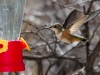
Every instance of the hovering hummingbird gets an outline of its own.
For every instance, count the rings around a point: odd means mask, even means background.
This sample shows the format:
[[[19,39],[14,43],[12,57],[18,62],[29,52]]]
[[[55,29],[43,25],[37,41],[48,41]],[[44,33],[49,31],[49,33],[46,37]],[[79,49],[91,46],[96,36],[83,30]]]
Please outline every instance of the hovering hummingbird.
[[[69,43],[77,42],[84,41],[84,42],[88,40],[84,37],[76,34],[75,34],[83,24],[88,17],[88,15],[84,15],[84,16],[76,20],[75,21],[76,18],[77,10],[73,10],[69,15],[62,26],[60,23],[55,23],[52,27],[51,25],[50,29],[55,32],[56,37],[60,40],[64,42]]]

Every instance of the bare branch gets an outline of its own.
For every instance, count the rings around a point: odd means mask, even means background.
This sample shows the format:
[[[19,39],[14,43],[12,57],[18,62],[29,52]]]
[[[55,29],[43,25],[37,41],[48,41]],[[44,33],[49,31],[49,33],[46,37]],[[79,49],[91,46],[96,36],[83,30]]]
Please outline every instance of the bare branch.
[[[97,56],[99,55],[100,49],[100,39],[93,51],[90,55],[88,60],[86,64],[86,70],[88,71],[88,75],[92,75],[93,73],[92,69],[93,71],[93,67],[94,61],[95,61]]]
[[[80,58],[78,58],[66,57],[54,56],[50,56],[52,55],[48,56],[41,56],[43,57],[39,56],[34,57],[36,56],[32,57],[34,56],[23,56],[24,59],[29,60],[41,60],[50,58],[61,59],[66,59],[74,61],[77,61],[75,60]]]
[[[93,32],[93,33],[89,41],[91,42],[91,41],[94,37],[95,33],[100,25],[100,23],[99,23]]]

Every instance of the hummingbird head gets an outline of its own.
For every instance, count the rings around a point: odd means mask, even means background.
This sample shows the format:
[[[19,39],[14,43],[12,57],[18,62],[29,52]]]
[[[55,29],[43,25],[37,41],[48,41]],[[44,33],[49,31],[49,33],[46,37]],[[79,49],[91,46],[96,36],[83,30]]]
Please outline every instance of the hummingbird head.
[[[62,32],[63,29],[60,23],[55,23],[54,25],[49,28],[57,34],[60,34],[58,33]]]

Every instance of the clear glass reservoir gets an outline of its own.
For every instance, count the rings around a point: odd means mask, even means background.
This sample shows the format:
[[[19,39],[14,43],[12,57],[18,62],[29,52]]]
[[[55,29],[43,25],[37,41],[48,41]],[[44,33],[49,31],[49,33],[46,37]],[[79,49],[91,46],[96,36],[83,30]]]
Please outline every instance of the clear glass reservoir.
[[[0,0],[0,39],[13,40],[17,40],[20,36],[21,27],[22,21],[23,13],[25,2],[27,0]]]

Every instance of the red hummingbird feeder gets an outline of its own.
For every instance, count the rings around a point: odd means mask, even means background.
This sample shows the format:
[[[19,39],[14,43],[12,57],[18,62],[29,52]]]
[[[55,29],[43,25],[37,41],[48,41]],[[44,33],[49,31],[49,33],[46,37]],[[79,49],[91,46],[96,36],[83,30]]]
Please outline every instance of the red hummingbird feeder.
[[[3,0],[1,1],[0,2],[0,72],[8,72],[21,71],[25,70],[25,66],[23,60],[22,51],[25,47],[28,50],[30,50],[27,44],[24,40],[23,38],[19,38],[20,36],[21,27],[23,12],[25,1],[26,0]]]

